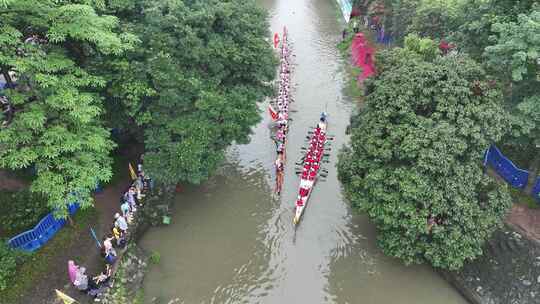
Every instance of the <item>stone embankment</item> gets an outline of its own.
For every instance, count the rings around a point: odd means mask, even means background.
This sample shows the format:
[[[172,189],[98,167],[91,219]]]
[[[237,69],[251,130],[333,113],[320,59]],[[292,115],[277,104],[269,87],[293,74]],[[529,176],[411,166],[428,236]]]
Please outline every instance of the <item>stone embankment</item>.
[[[149,266],[150,260],[149,255],[142,248],[137,245],[137,242],[150,227],[163,224],[163,216],[170,216],[170,209],[174,201],[174,187],[168,188],[158,188],[150,193],[148,193],[143,205],[138,210],[129,228],[131,232],[129,236],[128,246],[124,251],[120,251],[118,262],[113,266],[114,272],[111,283],[111,287],[97,297],[93,299],[90,296],[78,297],[79,302],[84,303],[89,303],[94,302],[108,304],[143,304],[143,297],[142,288],[146,272]],[[73,295],[78,293],[70,282],[63,287],[68,293]],[[49,303],[54,304],[61,304],[60,300],[55,298]],[[176,303],[178,299],[174,299],[163,303],[168,304]],[[152,304],[159,304],[155,300]]]
[[[505,227],[495,232],[491,239],[485,244],[483,256],[465,265],[463,269],[457,272],[443,272],[443,276],[455,286],[471,303],[478,304],[540,304],[540,246],[536,240],[529,239],[509,226]]]
[[[153,226],[162,225],[164,216],[170,216],[170,208],[174,200],[174,188],[168,188],[158,187],[154,192],[147,194],[144,204],[138,211],[136,215],[133,223],[130,227],[132,233],[128,247],[117,266],[112,285],[107,291],[95,299],[96,302],[108,304],[143,304],[142,289],[144,279],[149,263],[149,258],[147,253],[137,245],[137,242],[148,229]]]
[[[143,303],[141,290],[149,261],[147,256],[142,249],[135,244],[129,246],[126,252],[119,263],[112,285],[107,291],[94,300],[97,302],[111,304],[118,304],[122,303],[129,304],[141,304]]]

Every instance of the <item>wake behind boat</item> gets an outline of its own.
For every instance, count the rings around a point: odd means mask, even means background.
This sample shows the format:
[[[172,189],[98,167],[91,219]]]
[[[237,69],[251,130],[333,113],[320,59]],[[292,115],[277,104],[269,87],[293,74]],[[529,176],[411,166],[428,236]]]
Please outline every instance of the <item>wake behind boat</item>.
[[[307,204],[314,187],[322,171],[321,165],[325,158],[325,147],[329,139],[327,135],[327,113],[322,113],[319,123],[310,136],[308,136],[309,140],[307,149],[302,163],[300,183],[298,195],[295,204],[295,213],[293,221],[294,226],[298,224]]]

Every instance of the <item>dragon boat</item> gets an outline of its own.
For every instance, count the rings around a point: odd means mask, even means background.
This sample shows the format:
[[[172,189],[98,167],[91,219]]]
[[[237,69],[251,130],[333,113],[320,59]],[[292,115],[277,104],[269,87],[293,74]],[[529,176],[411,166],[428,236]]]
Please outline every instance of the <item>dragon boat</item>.
[[[327,124],[326,113],[323,113],[317,126],[311,134],[306,137],[309,139],[305,155],[304,155],[300,173],[300,182],[299,189],[295,204],[295,209],[293,222],[294,226],[298,224],[303,214],[316,183],[323,170],[321,166],[325,155],[325,147],[329,139],[327,133]]]

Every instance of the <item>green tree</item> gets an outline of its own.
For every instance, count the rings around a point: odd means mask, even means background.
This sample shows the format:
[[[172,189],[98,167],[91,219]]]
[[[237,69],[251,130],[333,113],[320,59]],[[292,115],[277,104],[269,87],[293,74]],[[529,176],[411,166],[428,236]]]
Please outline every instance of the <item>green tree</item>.
[[[170,184],[185,181],[198,184],[209,177],[224,158],[224,150],[234,141],[242,143],[248,141],[252,126],[260,120],[258,103],[271,93],[270,81],[274,78],[276,61],[270,45],[264,38],[269,36],[265,13],[252,1],[233,0],[227,1],[158,1],[142,0],[136,1],[123,20],[142,40],[140,47],[129,53],[128,58],[136,58],[136,62],[128,61],[117,61],[113,66],[119,72],[112,78],[109,100],[118,100],[141,128],[145,147],[145,167],[149,174],[159,182]]]
[[[462,55],[434,56],[436,44],[432,42],[432,52],[426,49],[429,43],[417,37],[407,37],[406,47],[383,51],[377,58],[379,74],[369,83],[372,93],[367,96],[365,109],[361,112],[358,125],[353,128],[351,147],[341,153],[338,166],[339,178],[343,182],[346,194],[354,207],[367,213],[379,229],[379,245],[386,254],[400,258],[407,264],[427,262],[438,268],[459,269],[464,262],[481,255],[483,243],[500,223],[511,201],[505,185],[500,185],[482,171],[482,158],[487,146],[503,137],[508,124],[508,117],[502,106],[502,94],[494,84],[486,80],[484,71],[473,61]]]
[[[485,48],[485,53],[488,65],[501,80],[506,84],[507,92],[508,107],[512,114],[513,131],[510,138],[505,139],[524,151],[531,151],[533,156],[529,168],[531,172],[528,191],[532,189],[533,183],[537,176],[540,164],[540,119],[540,6],[528,14],[520,14],[515,22],[494,23],[492,31],[497,34],[492,37],[493,44]]]
[[[415,15],[417,6],[418,6],[418,1],[414,0],[384,0],[386,10],[385,15],[386,15],[384,23],[386,32],[391,34],[394,40],[398,45],[402,44],[406,35],[409,31],[409,27]]]
[[[17,85],[5,91],[15,110],[13,119],[9,125],[0,129],[0,167],[14,170],[35,166],[37,172],[31,186],[32,191],[42,193],[47,197],[49,206],[57,210],[59,216],[66,216],[66,203],[78,200],[83,207],[91,206],[91,192],[98,182],[107,181],[111,176],[109,151],[115,146],[102,122],[103,108],[102,101],[97,92],[104,87],[105,81],[86,67],[90,59],[95,56],[119,55],[132,47],[133,36],[120,32],[117,17],[98,15],[92,5],[78,4],[74,1],[32,0],[5,1],[5,7],[0,9],[0,69],[8,83]]]
[[[493,30],[493,25],[499,23],[514,22],[519,14],[530,12],[537,0],[515,0],[511,1],[503,0],[465,0],[458,13],[457,27],[452,30],[450,39],[456,43],[460,49],[466,52],[474,58],[478,60],[483,60],[482,56],[486,47],[491,44],[490,37],[496,33]]]
[[[439,40],[444,39],[458,28],[460,19],[460,9],[467,0],[421,0],[418,4],[410,25],[407,29],[407,32],[412,33],[416,33],[421,36],[428,37]]]

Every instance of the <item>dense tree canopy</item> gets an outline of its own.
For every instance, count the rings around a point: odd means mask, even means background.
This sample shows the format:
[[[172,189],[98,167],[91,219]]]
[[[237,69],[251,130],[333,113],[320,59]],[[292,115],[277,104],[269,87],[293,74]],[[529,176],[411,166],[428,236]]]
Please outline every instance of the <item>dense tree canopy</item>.
[[[129,21],[144,43],[131,55],[139,59],[137,64],[131,65],[123,73],[127,78],[113,80],[114,96],[123,101],[138,124],[143,126],[146,166],[158,181],[166,183],[185,181],[198,183],[208,178],[223,158],[224,149],[233,141],[246,142],[251,128],[259,119],[257,102],[271,92],[268,82],[274,77],[275,60],[265,38],[268,32],[264,13],[251,1],[204,1],[168,2],[142,1],[143,15],[139,15],[136,9]],[[134,88],[144,94],[143,98],[131,98]]]
[[[520,14],[515,22],[495,23],[492,30],[497,34],[492,39],[494,44],[486,47],[485,52],[488,66],[511,88],[508,99],[510,109],[514,116],[513,120],[516,132],[512,134],[517,140],[517,144],[535,146],[540,145],[539,129],[540,125],[540,9],[527,14]]]
[[[109,153],[114,146],[101,119],[103,104],[97,93],[105,84],[104,79],[97,76],[84,67],[87,58],[96,54],[120,54],[131,48],[134,37],[118,33],[118,19],[111,16],[99,16],[91,6],[53,1],[40,1],[22,0],[8,3],[8,7],[0,12],[0,66],[3,75],[12,88],[4,90],[15,110],[14,117],[10,124],[0,130],[0,168],[18,169],[35,166],[37,174],[32,184],[33,191],[45,194],[51,207],[59,208],[61,214],[65,209],[65,203],[78,199],[83,206],[88,206],[91,201],[90,193],[98,182],[107,181],[111,176]]]
[[[265,13],[251,1],[232,0],[226,1],[157,1],[143,0],[105,1],[5,0],[0,2],[0,69],[10,88],[2,92],[8,97],[13,109],[8,125],[0,129],[0,168],[19,169],[34,166],[37,172],[31,190],[47,195],[49,207],[59,209],[61,215],[65,215],[65,203],[76,199],[84,206],[91,205],[91,192],[97,183],[109,180],[111,176],[111,152],[115,146],[110,134],[110,128],[127,129],[145,145],[145,170],[159,182],[172,184],[181,181],[198,183],[208,178],[223,158],[223,150],[234,141],[247,142],[250,129],[259,119],[257,103],[270,93],[268,84],[274,75],[275,60],[269,44],[264,39],[268,33]]]
[[[404,37],[410,33],[431,38],[440,43],[441,47],[465,53],[482,64],[489,74],[502,83],[505,107],[511,115],[511,130],[498,144],[510,153],[513,158],[522,160],[521,166],[526,166],[532,174],[526,191],[531,189],[540,167],[540,155],[537,145],[538,115],[536,111],[539,92],[538,59],[538,12],[540,12],[540,2],[533,0],[518,0],[514,1],[498,0],[454,0],[450,1],[430,0],[413,1],[409,0],[360,0],[355,2],[364,14],[377,18],[379,26],[384,29],[386,34],[391,35],[396,45],[403,45]]]
[[[341,154],[338,170],[347,195],[354,206],[366,212],[380,230],[379,243],[385,253],[398,257],[407,263],[429,262],[436,267],[456,269],[462,266],[464,261],[480,255],[483,243],[500,222],[511,201],[506,187],[498,184],[482,171],[482,159],[485,149],[503,136],[507,127],[508,117],[503,108],[501,91],[493,82],[487,81],[483,69],[473,61],[462,55],[440,56],[437,52],[436,43],[413,36],[406,38],[405,47],[382,52],[377,58],[379,75],[370,83],[372,93],[367,96],[365,109],[360,113],[359,123],[353,130],[351,149]]]

